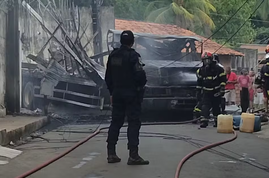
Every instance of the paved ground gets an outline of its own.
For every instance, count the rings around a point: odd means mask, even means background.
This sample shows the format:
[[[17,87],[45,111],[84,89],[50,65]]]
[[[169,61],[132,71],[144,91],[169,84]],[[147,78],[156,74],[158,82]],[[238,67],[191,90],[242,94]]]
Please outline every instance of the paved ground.
[[[122,133],[118,146],[118,154],[122,158],[122,162],[118,164],[110,165],[106,163],[106,146],[105,141],[106,133],[103,133],[60,160],[37,173],[33,174],[30,178],[58,178],[62,177],[69,178],[147,178],[165,178],[174,177],[177,164],[187,153],[196,149],[201,144],[207,144],[204,142],[213,142],[229,138],[233,135],[227,134],[217,134],[216,129],[212,128],[198,131],[197,126],[191,125],[185,125],[183,126],[146,126],[142,128],[142,132],[149,132],[171,134],[175,136],[164,136],[160,134],[156,134],[142,133],[140,151],[142,156],[150,160],[150,165],[131,167],[126,165],[128,154],[126,150],[126,134]],[[268,151],[269,145],[269,141],[257,137],[253,134],[240,134],[237,140],[222,147],[218,147],[215,152],[204,152],[194,157],[186,163],[181,173],[180,177],[189,178],[225,178],[229,177],[246,178],[251,178],[255,177],[264,178],[268,178],[269,174],[269,170],[265,171],[266,167],[265,165],[269,166],[269,156]],[[13,178],[26,171],[40,164],[65,150],[79,140],[87,136],[89,131],[94,130],[96,126],[80,125],[82,126],[71,125],[58,132],[55,131],[47,133],[44,137],[50,139],[50,143],[37,139],[25,145],[17,147],[24,152],[15,159],[11,160],[9,164],[0,166],[0,177]],[[61,133],[64,129],[65,134]]]
[[[266,125],[262,126],[262,130],[260,132],[254,133],[260,138],[269,139],[269,127],[268,122]]]

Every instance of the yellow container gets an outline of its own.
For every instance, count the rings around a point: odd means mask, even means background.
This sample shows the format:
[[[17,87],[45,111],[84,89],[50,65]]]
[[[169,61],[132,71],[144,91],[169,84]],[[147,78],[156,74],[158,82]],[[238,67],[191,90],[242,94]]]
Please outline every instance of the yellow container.
[[[217,132],[220,133],[233,133],[233,116],[231,115],[219,115],[217,119]]]
[[[246,113],[242,113],[241,115],[240,130],[241,132],[252,133],[254,132],[255,119],[255,115],[253,114]]]

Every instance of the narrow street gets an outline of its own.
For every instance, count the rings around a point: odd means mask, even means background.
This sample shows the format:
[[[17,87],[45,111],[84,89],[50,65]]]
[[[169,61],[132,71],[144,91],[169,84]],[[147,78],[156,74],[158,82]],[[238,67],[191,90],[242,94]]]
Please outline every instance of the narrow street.
[[[216,129],[212,127],[202,130],[198,129],[198,125],[182,125],[180,126],[143,126],[141,132],[141,141],[140,152],[142,156],[150,161],[150,165],[146,166],[127,166],[128,153],[126,149],[126,128],[122,129],[122,132],[118,146],[118,155],[122,158],[122,162],[118,164],[107,164],[106,159],[106,132],[102,133],[63,158],[29,177],[32,178],[58,178],[62,177],[69,178],[136,178],[140,177],[147,178],[165,178],[174,177],[177,164],[185,155],[203,145],[233,137],[229,134],[220,134],[216,133]],[[180,176],[186,178],[195,178],[199,177],[208,178],[225,178],[229,177],[246,178],[251,178],[256,177],[263,178],[267,178],[269,174],[269,157],[268,150],[269,144],[268,140],[259,138],[254,134],[245,134],[239,133],[237,140],[233,142],[209,151],[200,154],[190,159],[184,166]],[[42,136],[50,141],[49,143],[41,139],[36,139],[24,145],[15,148],[24,152],[21,155],[14,159],[8,164],[0,166],[0,177],[13,178],[35,167],[61,153],[80,140],[88,136],[99,125],[67,125],[49,132]],[[107,126],[107,124],[103,124],[102,126]]]
[[[148,124],[141,128],[139,152],[143,158],[151,162],[147,166],[128,166],[127,134],[126,127],[122,129],[116,152],[123,162],[108,165],[106,145],[107,129],[67,155],[30,176],[32,178],[174,178],[178,164],[187,154],[206,145],[232,138],[233,134],[220,134],[212,125],[204,130],[199,128],[198,124],[174,125],[156,125],[156,122],[172,122],[189,121],[194,118],[206,120],[212,118],[208,115],[211,108],[216,120],[221,112],[234,115],[232,126],[232,116],[219,116],[229,120],[231,130],[248,125],[252,134],[238,132],[238,138],[231,143],[202,152],[188,160],[180,173],[180,178],[269,178],[269,125],[262,126],[261,132],[259,119],[263,120],[267,118],[269,94],[268,82],[269,62],[269,0],[241,0],[235,1],[221,0],[177,0],[164,1],[142,0],[24,0],[17,1],[7,0],[0,0],[0,178],[15,178],[60,155],[101,127],[107,127],[111,119],[111,104],[118,115],[125,107],[117,108],[117,96],[126,108],[135,120],[143,97],[141,122],[154,122],[155,126]],[[223,126],[221,120],[217,120],[219,128]],[[245,112],[254,114],[243,117]],[[232,106],[224,108],[225,103]],[[245,119],[253,121],[250,125]],[[126,96],[131,98],[127,103]]]

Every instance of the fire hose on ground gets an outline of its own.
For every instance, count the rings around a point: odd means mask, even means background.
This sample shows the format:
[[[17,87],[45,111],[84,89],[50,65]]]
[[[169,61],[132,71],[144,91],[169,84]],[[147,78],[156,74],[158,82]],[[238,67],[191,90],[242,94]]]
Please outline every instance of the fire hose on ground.
[[[110,127],[101,127],[103,128],[98,128],[95,132],[90,135],[73,146],[61,154],[50,160],[44,163],[39,166],[35,167],[34,169],[30,170],[23,174],[15,178],[25,178],[39,171],[53,163],[65,156],[94,137],[101,133],[101,131],[106,130]],[[185,162],[195,155],[212,148],[228,143],[234,141],[237,137],[237,135],[235,131],[233,132],[235,136],[230,139],[208,145],[198,149],[190,153],[183,158],[178,165],[177,170],[176,168],[175,178],[178,178],[180,174],[182,168]],[[190,120],[192,121],[178,122],[172,122],[152,123],[145,123],[141,124],[144,126],[159,125],[180,125],[194,122],[196,120]],[[122,127],[126,127],[129,125],[125,125]]]

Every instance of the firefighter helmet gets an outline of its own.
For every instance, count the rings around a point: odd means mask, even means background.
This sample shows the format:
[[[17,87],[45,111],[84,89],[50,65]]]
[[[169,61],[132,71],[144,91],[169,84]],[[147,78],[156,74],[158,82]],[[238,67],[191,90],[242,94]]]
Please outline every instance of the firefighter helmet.
[[[203,53],[201,57],[203,64],[203,65],[208,66],[213,62],[213,54],[208,52],[204,52],[206,53]]]
[[[208,59],[212,59],[213,61],[213,54],[209,52],[204,52],[201,57],[202,60]]]

